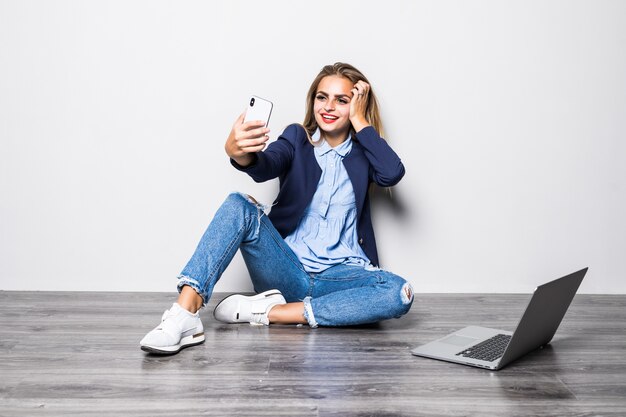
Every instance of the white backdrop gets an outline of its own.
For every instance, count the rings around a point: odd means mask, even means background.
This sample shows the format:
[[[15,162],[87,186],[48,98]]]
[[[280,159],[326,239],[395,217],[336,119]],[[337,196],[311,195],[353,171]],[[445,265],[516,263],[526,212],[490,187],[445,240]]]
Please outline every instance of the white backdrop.
[[[277,182],[258,185],[230,166],[222,146],[234,120],[245,107],[248,93],[270,98],[275,104],[271,125],[274,139],[288,123],[303,121],[305,92],[322,65],[344,60],[362,69],[380,98],[388,139],[403,159],[408,174],[394,190],[393,201],[376,200],[374,221],[383,266],[409,279],[419,292],[529,292],[538,284],[585,266],[591,267],[581,293],[625,293],[626,205],[626,2],[620,1],[318,1],[314,2],[274,1],[176,2],[152,1],[0,1],[0,290],[66,290],[169,291],[216,209],[230,191],[239,189],[269,203],[277,191]],[[216,289],[220,291],[251,290],[247,273],[239,254]]]

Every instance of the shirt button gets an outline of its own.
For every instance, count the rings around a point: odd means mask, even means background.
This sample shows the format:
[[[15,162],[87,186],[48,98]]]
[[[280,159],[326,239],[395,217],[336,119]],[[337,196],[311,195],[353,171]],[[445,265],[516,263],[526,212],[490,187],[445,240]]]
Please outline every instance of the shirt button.
[[[360,238],[358,242],[359,242],[360,245],[364,244],[363,243],[363,238]]]

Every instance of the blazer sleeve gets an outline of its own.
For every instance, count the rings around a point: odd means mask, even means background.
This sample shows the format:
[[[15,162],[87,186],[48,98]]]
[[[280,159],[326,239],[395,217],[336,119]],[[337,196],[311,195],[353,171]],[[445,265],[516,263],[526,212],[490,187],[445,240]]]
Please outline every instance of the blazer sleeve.
[[[248,174],[257,183],[262,182],[279,177],[286,172],[289,168],[294,156],[294,144],[298,133],[295,125],[289,125],[277,140],[269,145],[263,152],[259,152],[255,154],[255,161],[251,164],[244,167],[240,165],[231,158],[231,164],[237,169]]]
[[[401,180],[405,173],[405,169],[399,157],[388,144],[385,140],[381,138],[373,127],[369,126],[359,131],[356,135],[357,139],[364,149],[365,155],[371,166],[370,176],[373,181],[380,186],[387,187],[395,185]]]

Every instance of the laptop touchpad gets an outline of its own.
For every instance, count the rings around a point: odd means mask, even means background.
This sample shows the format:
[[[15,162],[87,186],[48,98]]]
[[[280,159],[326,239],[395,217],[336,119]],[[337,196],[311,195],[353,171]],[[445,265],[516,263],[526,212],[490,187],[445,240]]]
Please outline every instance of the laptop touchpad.
[[[478,339],[456,335],[453,334],[441,340],[440,341],[440,342],[449,344],[457,346],[463,346],[476,342]]]

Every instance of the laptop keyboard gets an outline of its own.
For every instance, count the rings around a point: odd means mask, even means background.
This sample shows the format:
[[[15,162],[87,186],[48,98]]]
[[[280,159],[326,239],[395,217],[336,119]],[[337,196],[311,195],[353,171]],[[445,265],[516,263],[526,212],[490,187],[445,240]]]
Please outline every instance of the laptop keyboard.
[[[511,335],[499,334],[495,336],[456,354],[456,355],[490,362],[500,358],[503,354],[511,338]]]

